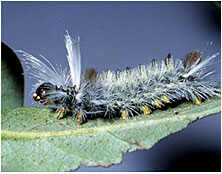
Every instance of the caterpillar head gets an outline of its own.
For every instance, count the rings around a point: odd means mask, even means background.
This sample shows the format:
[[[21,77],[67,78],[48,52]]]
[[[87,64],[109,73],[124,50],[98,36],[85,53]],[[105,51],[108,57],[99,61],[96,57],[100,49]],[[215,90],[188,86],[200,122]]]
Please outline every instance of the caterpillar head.
[[[45,106],[48,105],[64,105],[68,108],[72,108],[76,104],[77,100],[77,90],[76,86],[72,87],[69,87],[65,88],[61,86],[57,86],[47,82],[48,83],[44,83],[39,86],[36,91],[33,95],[33,99],[37,102],[39,103],[43,103]]]
[[[33,98],[36,102],[40,103],[44,103],[48,102],[46,103],[50,104],[48,103],[53,104],[52,101],[49,100],[50,93],[52,93],[52,91],[56,90],[56,87],[50,83],[44,83],[42,84],[37,88],[35,93],[33,94]]]

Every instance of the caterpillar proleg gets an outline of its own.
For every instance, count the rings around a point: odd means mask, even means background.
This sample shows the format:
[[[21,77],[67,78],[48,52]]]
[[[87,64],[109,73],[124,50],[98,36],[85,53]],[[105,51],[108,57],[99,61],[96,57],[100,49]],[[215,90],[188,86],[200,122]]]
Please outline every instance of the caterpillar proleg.
[[[33,98],[36,102],[43,103],[43,105],[56,105],[58,113],[57,119],[62,118],[64,114],[71,112],[78,123],[82,123],[88,116],[95,116],[98,114],[111,117],[119,114],[124,121],[130,116],[141,114],[149,115],[154,111],[166,105],[185,99],[199,105],[205,100],[215,96],[220,96],[220,90],[212,78],[213,71],[206,70],[220,53],[205,57],[200,53],[196,51],[192,51],[186,55],[184,60],[174,60],[170,54],[162,61],[153,60],[149,65],[140,65],[135,68],[128,68],[123,71],[118,70],[114,71],[109,70],[98,74],[95,69],[91,68],[81,74],[81,66],[80,39],[73,40],[67,31],[65,38],[65,43],[67,51],[67,58],[70,70],[62,69],[61,65],[53,66],[45,57],[41,56],[42,60],[38,59],[31,55],[23,51],[17,51],[23,54],[22,60],[26,68],[26,73],[37,80],[37,83],[33,85]]]

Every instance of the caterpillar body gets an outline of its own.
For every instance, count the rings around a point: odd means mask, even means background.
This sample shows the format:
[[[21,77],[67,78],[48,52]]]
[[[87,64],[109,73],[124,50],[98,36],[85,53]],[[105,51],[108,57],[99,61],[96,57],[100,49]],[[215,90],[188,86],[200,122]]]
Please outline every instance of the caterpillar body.
[[[56,105],[58,114],[57,119],[62,118],[63,115],[71,112],[78,123],[82,123],[88,116],[102,115],[112,117],[119,114],[124,121],[129,116],[141,114],[149,115],[155,110],[169,103],[173,103],[183,99],[194,102],[195,104],[200,105],[202,101],[215,96],[220,96],[220,90],[215,82],[213,82],[212,75],[215,71],[206,71],[207,67],[212,63],[214,59],[219,53],[204,58],[203,55],[196,51],[193,51],[187,54],[184,60],[174,60],[169,53],[163,62],[154,60],[148,65],[140,65],[134,69],[128,68],[123,71],[118,70],[114,71],[109,70],[98,74],[94,68],[87,69],[82,75],[81,71],[80,38],[75,40],[71,38],[68,32],[65,36],[65,43],[67,51],[67,58],[70,70],[62,69],[61,65],[54,66],[45,58],[41,56],[46,63],[23,51],[19,51],[23,56],[22,60],[26,67],[26,73],[37,80],[37,83],[33,85],[33,98],[36,102],[43,103],[43,105]]]

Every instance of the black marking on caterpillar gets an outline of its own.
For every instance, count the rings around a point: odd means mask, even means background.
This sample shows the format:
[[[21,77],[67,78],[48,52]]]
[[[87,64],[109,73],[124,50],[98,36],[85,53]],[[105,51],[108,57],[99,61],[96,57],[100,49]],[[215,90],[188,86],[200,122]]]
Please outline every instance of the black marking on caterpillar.
[[[61,66],[54,67],[46,58],[42,57],[47,64],[27,53],[23,51],[17,51],[23,54],[23,62],[27,68],[27,73],[38,81],[33,87],[33,99],[37,102],[47,105],[56,105],[58,113],[57,119],[61,118],[69,112],[71,112],[78,123],[82,122],[89,116],[101,115],[111,117],[119,114],[124,121],[129,116],[137,115],[141,113],[148,115],[152,112],[165,106],[180,102],[184,100],[192,101],[199,106],[202,101],[215,96],[220,96],[220,89],[216,88],[217,84],[213,81],[212,77],[213,71],[206,71],[207,67],[219,53],[205,57],[197,51],[193,51],[187,54],[184,61],[180,60],[174,61],[170,53],[168,54],[164,61],[159,62],[153,59],[149,65],[140,65],[135,68],[128,68],[123,71],[117,70],[116,72],[109,70],[98,74],[94,68],[87,69],[85,73],[81,74],[81,70],[80,39],[73,40],[67,32],[65,39],[66,48],[68,53],[67,55],[70,71],[63,70]]]

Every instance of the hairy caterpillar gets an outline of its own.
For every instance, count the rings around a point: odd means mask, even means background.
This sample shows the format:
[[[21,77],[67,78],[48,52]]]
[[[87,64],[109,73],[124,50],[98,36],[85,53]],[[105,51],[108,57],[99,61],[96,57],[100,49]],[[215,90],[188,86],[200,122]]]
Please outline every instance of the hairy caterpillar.
[[[140,65],[136,68],[129,68],[123,71],[106,71],[98,74],[95,69],[91,68],[87,70],[81,75],[80,39],[73,40],[68,33],[65,36],[65,43],[67,51],[67,59],[69,64],[70,72],[66,69],[62,69],[61,65],[54,66],[45,58],[41,56],[47,64],[42,61],[23,51],[17,51],[23,54],[23,62],[27,68],[27,73],[38,81],[33,87],[33,98],[36,102],[43,103],[44,106],[51,105],[56,105],[58,113],[57,119],[61,118],[64,113],[71,112],[78,123],[83,122],[88,115],[93,116],[99,114],[106,116],[120,115],[123,120],[127,119],[128,117],[142,113],[148,116],[154,110],[162,107],[167,104],[183,99],[193,102],[199,106],[203,100],[216,96],[220,96],[220,89],[216,88],[216,84],[212,78],[213,71],[205,71],[219,53],[204,58],[203,55],[196,51],[189,52],[183,61],[179,60],[174,61],[169,53],[164,61],[159,62],[154,60],[148,65]]]

